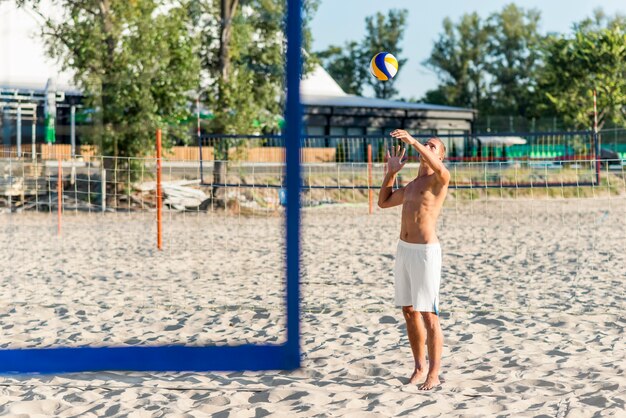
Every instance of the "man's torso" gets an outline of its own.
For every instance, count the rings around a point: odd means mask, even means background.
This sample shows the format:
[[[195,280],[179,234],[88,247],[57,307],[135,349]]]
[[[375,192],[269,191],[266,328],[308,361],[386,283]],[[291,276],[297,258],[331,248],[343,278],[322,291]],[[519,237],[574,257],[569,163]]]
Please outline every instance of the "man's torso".
[[[436,233],[436,222],[447,193],[448,185],[440,181],[435,174],[419,177],[407,185],[404,192],[404,198],[402,210],[402,221],[400,239],[406,242],[424,244],[437,243],[438,239]]]

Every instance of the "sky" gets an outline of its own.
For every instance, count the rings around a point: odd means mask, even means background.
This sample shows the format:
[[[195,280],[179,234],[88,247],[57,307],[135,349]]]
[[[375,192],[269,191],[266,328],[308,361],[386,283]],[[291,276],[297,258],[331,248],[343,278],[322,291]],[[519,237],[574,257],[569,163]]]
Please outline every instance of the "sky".
[[[457,21],[462,14],[477,11],[481,17],[486,17],[511,2],[503,0],[427,0],[322,0],[311,26],[314,38],[313,51],[321,50],[332,44],[342,45],[349,40],[361,40],[364,35],[364,18],[379,11],[384,13],[393,8],[406,8],[409,12],[408,24],[402,44],[403,56],[409,60],[398,72],[396,85],[402,98],[421,98],[424,92],[437,86],[437,76],[421,64],[429,56],[433,43],[441,32],[443,19],[447,16]],[[23,82],[27,84],[39,84],[43,88],[48,77],[55,76],[60,87],[71,84],[71,75],[60,73],[58,64],[45,57],[43,46],[38,37],[38,20],[33,13],[16,9],[13,1],[0,1],[0,81]],[[609,14],[620,12],[626,14],[626,0],[516,0],[516,4],[526,9],[535,8],[541,12],[541,32],[568,32],[573,23],[591,15],[594,9],[601,7]],[[49,0],[43,0],[44,10],[50,13]]]
[[[38,87],[43,89],[49,77],[54,77],[59,88],[67,89],[71,84],[71,74],[61,71],[61,67],[57,62],[46,57],[44,46],[39,38],[41,18],[31,11],[16,8],[15,1],[0,1],[0,84],[4,82],[10,82],[14,85]],[[42,0],[42,9],[47,13],[55,13],[53,8],[49,7],[49,0]]]
[[[347,41],[353,40],[360,41],[365,35],[365,18],[378,12],[385,14],[391,9],[408,9],[408,21],[405,35],[401,44],[403,57],[409,59],[397,74],[396,87],[399,91],[399,96],[405,98],[420,98],[427,90],[435,88],[438,84],[436,75],[422,64],[429,56],[434,42],[442,31],[444,18],[449,17],[456,23],[464,13],[476,12],[484,19],[492,13],[500,10],[512,1],[496,0],[480,0],[476,1],[458,0],[322,0],[311,25],[314,51],[320,51],[331,45],[342,45]],[[518,0],[512,2],[525,9],[537,9],[541,12],[540,33],[556,32],[565,33],[570,31],[572,24],[592,15],[594,9],[601,7],[608,15],[618,12],[626,15],[626,0]],[[364,95],[372,95],[371,91],[366,91]]]

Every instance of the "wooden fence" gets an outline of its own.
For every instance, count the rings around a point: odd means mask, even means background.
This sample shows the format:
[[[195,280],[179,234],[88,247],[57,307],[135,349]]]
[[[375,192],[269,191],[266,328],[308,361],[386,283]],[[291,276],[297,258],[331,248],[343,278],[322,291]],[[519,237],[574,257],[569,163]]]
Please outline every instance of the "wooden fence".
[[[229,154],[229,160],[244,162],[277,163],[284,162],[284,147],[255,147],[244,149],[230,149]],[[44,160],[71,160],[71,146],[67,144],[36,144],[36,153],[38,158]],[[193,162],[199,160],[199,148],[195,146],[176,146],[164,151],[163,159],[167,161],[188,161]],[[315,163],[334,162],[336,157],[336,148],[319,148],[302,148],[302,163]],[[96,156],[97,149],[91,145],[81,145],[76,148],[77,157],[89,162]],[[0,158],[17,158],[17,146],[0,146]],[[202,156],[204,161],[214,161],[214,147],[202,147]],[[29,143],[22,147],[22,158],[28,159],[32,157],[32,148]]]

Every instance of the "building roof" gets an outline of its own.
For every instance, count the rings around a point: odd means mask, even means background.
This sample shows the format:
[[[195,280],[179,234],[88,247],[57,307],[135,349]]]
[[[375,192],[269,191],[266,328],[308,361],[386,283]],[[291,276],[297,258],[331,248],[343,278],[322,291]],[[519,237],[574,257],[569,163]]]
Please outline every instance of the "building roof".
[[[21,81],[10,81],[0,80],[0,90],[7,92],[16,92],[20,94],[35,93],[43,94],[46,90],[47,81],[37,81],[33,80]],[[68,83],[55,83],[53,90],[63,92],[67,95],[79,96],[83,94],[78,88]]]
[[[386,109],[433,111],[473,112],[472,109],[421,103],[415,103],[358,96],[345,93],[335,80],[317,63],[312,72],[302,79],[300,85],[301,99],[303,104],[307,106],[317,106],[340,107]]]
[[[422,103],[415,103],[375,98],[371,98],[352,95],[337,96],[302,94],[302,104],[310,106],[354,107],[371,108],[413,110],[426,110],[464,112],[474,112],[471,109]]]

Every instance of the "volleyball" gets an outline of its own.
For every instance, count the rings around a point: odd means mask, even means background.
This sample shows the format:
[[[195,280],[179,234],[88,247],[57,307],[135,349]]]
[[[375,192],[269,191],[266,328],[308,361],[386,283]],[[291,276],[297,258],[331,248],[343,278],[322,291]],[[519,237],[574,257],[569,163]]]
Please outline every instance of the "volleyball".
[[[382,81],[386,81],[389,80],[395,76],[398,70],[398,62],[396,58],[391,54],[387,52],[380,52],[373,57],[370,64],[370,71],[373,76]]]

